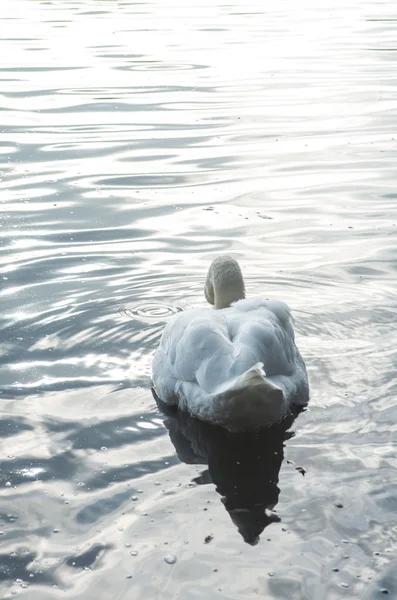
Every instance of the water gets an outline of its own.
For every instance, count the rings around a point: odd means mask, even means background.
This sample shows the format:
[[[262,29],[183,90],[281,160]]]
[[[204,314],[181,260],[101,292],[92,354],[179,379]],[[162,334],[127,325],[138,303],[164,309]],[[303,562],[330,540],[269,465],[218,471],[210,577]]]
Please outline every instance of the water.
[[[60,2],[5,0],[1,6],[1,163],[0,374],[2,403],[0,473],[0,589],[4,598],[48,599],[179,598],[371,599],[396,596],[396,366],[397,362],[396,295],[396,59],[397,12],[394,3],[356,0],[326,2],[200,3],[86,1]],[[150,363],[166,319],[180,309],[204,304],[202,289],[206,268],[216,254],[228,251],[241,261],[249,293],[284,298],[294,310],[298,343],[307,363],[311,385],[311,409],[298,416],[290,430],[237,441],[182,417],[160,414],[150,392]]]

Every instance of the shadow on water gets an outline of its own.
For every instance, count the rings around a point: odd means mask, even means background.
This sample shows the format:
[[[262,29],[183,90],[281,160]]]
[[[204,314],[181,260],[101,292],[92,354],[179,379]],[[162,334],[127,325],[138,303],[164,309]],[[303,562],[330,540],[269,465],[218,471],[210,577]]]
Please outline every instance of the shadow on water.
[[[223,503],[233,522],[246,543],[256,546],[264,529],[272,523],[281,521],[274,509],[278,502],[280,490],[278,486],[279,474],[284,457],[284,443],[295,435],[290,429],[299,413],[303,409],[298,409],[288,416],[279,424],[254,432],[232,433],[221,427],[202,422],[175,408],[166,405],[153,394],[160,410],[166,417],[164,423],[180,460],[187,464],[203,464],[209,466],[193,481],[200,485],[214,483]]]

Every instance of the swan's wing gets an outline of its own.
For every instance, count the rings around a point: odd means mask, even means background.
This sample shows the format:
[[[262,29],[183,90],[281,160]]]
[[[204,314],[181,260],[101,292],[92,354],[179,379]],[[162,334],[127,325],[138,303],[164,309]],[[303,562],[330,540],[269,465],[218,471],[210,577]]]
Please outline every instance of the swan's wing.
[[[229,337],[226,320],[223,312],[216,312],[212,309],[202,309],[200,310],[188,311],[175,316],[166,326],[157,352],[153,364],[153,379],[157,388],[161,385],[162,389],[158,389],[160,398],[169,397],[177,381],[197,382],[200,387],[208,393],[213,392],[220,383],[228,379],[228,369],[231,363],[233,354],[233,345]]]
[[[282,302],[255,298],[251,300],[244,300],[235,304],[229,318],[229,329],[232,333],[235,347],[235,358],[233,370],[237,376],[257,362],[262,362],[267,376],[278,375],[288,375],[293,372],[295,367],[297,351],[295,344],[292,318],[288,306]]]

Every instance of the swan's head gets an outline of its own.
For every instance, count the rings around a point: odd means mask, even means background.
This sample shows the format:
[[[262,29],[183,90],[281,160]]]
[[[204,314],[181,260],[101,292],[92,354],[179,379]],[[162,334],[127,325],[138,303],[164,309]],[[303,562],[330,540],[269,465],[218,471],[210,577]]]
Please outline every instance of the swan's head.
[[[212,263],[207,274],[204,291],[207,301],[215,306],[215,309],[221,309],[229,307],[232,303],[245,298],[245,286],[241,270],[237,261],[229,256],[218,256]]]

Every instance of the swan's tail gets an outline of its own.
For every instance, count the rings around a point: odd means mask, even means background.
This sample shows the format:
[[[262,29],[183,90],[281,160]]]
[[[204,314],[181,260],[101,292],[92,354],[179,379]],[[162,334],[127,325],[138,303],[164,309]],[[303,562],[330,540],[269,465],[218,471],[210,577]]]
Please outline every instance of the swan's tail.
[[[191,415],[202,420],[223,426],[232,431],[252,430],[280,422],[289,413],[286,399],[282,389],[272,383],[265,375],[262,362],[257,364],[223,388],[218,388],[213,394],[205,394],[198,385],[190,382],[181,382],[179,391],[181,399],[180,408],[189,410]]]

